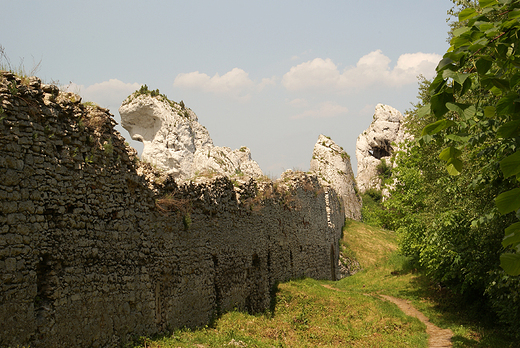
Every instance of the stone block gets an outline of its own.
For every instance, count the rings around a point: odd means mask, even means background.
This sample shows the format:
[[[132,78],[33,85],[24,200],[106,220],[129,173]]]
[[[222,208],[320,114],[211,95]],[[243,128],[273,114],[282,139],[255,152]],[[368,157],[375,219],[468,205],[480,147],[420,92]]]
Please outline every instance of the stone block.
[[[2,183],[2,185],[9,186],[14,186],[18,184],[21,180],[21,175],[15,170],[11,169],[7,169],[4,173],[0,172],[0,183]]]
[[[7,272],[14,272],[16,271],[16,267],[17,263],[16,258],[12,257],[10,257],[5,260],[5,268]]]

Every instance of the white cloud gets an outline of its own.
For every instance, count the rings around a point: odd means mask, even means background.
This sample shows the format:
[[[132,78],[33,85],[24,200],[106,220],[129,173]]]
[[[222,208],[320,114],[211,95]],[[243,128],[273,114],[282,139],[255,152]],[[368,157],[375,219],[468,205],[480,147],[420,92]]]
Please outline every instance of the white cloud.
[[[289,90],[320,89],[324,91],[343,91],[353,88],[366,88],[371,86],[384,84],[391,87],[395,87],[417,82],[417,76],[421,74],[428,78],[434,77],[435,67],[442,57],[436,54],[414,53],[401,55],[393,68],[389,67],[392,60],[383,54],[381,50],[376,50],[360,58],[355,66],[347,68],[340,72],[336,64],[329,58],[325,59],[319,58],[292,67],[282,78],[282,84]]]
[[[438,63],[442,58],[440,55],[432,54],[427,54],[419,52],[414,54],[404,54],[399,57],[396,66],[393,71],[394,74],[400,76],[405,75],[406,77],[417,76],[421,74],[425,76],[428,80],[429,79],[435,76],[435,69]],[[416,79],[412,79],[414,80],[409,82],[416,82]]]
[[[261,91],[265,88],[269,86],[275,86],[277,83],[279,79],[277,76],[274,76],[270,78],[263,78],[259,84],[258,85],[258,90]]]
[[[289,90],[294,90],[305,89],[311,87],[317,88],[337,85],[340,75],[336,65],[329,59],[324,60],[320,58],[315,59],[298,65],[291,68],[289,72],[284,75],[282,79],[282,84]]]
[[[307,100],[302,98],[297,98],[290,101],[286,101],[292,106],[298,108],[307,107],[309,104]]]
[[[328,118],[335,117],[339,115],[348,113],[348,109],[345,107],[340,105],[335,102],[331,101],[327,101],[320,104],[319,108],[307,110],[300,114],[291,117],[292,119],[313,118]]]
[[[117,109],[126,97],[142,86],[138,83],[125,83],[117,79],[112,79],[94,84],[87,87],[73,83],[63,87],[68,91],[76,93],[81,96],[83,101],[92,101],[103,107],[110,108],[112,112],[116,112]]]
[[[217,73],[212,77],[204,73],[197,71],[189,73],[180,73],[175,79],[173,85],[176,87],[198,89],[209,92],[228,96],[244,100],[245,99],[249,99],[250,95],[249,92],[255,84],[244,70],[237,68],[235,68],[221,76]]]

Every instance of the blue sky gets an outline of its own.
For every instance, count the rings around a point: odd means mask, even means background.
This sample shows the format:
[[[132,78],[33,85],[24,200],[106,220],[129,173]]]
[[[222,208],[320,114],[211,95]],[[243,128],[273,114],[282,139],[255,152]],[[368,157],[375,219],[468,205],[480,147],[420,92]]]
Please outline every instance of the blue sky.
[[[144,84],[165,94],[174,101],[182,101],[198,115],[200,123],[207,127],[216,146],[248,147],[266,175],[278,176],[285,169],[308,170],[313,147],[320,133],[329,136],[350,154],[356,172],[355,145],[357,136],[370,125],[376,103],[389,104],[404,113],[417,99],[417,75],[433,76],[435,65],[448,48],[446,14],[453,2],[446,0],[420,0],[306,1],[302,0],[272,1],[196,1],[115,1],[109,0],[71,1],[1,1],[0,41],[14,66],[22,59],[27,70],[31,70],[35,62],[41,62],[37,75],[47,82],[54,81],[69,90],[110,109],[119,123],[118,108],[125,97]],[[141,152],[142,145],[131,140],[132,145]],[[130,140],[127,132],[119,127],[119,131]]]

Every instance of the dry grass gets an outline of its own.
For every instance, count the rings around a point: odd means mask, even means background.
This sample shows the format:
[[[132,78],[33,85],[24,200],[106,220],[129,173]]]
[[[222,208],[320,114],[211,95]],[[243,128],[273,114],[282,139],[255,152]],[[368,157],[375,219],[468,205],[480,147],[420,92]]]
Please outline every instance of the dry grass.
[[[189,199],[180,199],[176,198],[171,195],[167,195],[163,197],[156,200],[156,208],[161,212],[165,214],[172,212],[179,212],[182,214],[188,214],[191,206]]]
[[[397,246],[395,240],[395,232],[382,230],[353,220],[348,220],[344,228],[344,232],[343,242],[350,247],[350,249],[355,251],[355,256],[362,268],[369,268],[384,262],[389,256],[389,255],[397,250]],[[355,233],[350,233],[352,231]]]

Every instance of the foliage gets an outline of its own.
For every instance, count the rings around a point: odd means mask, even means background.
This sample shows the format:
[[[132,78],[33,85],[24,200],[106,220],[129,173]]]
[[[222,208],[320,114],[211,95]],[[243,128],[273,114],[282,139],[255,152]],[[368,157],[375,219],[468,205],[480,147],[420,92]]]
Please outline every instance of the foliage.
[[[382,205],[383,196],[381,190],[373,188],[367,190],[361,195],[362,201],[362,206],[361,211],[363,222],[371,226],[383,228],[387,228],[387,219],[386,212]]]
[[[130,102],[135,98],[141,95],[148,95],[150,96],[166,102],[171,106],[171,108],[175,110],[184,116],[189,118],[188,108],[186,108],[184,103],[182,100],[178,103],[169,99],[165,94],[160,93],[159,89],[151,90],[149,88],[146,84],[144,84],[137,90],[128,97],[123,103],[124,105]]]
[[[139,95],[149,95],[153,97],[160,95],[159,90],[160,89],[153,90],[149,90],[148,86],[145,84],[146,85],[142,85],[140,89],[136,92]]]
[[[114,148],[112,141],[112,138],[109,138],[108,141],[104,142],[103,147],[104,151],[109,155],[113,154]]]
[[[391,177],[392,168],[392,164],[387,164],[386,160],[383,157],[380,162],[376,167],[376,171],[382,182],[383,182]]]
[[[519,102],[520,74],[517,67],[520,63],[520,58],[517,51],[520,1],[481,0],[475,8],[468,1],[459,13],[459,22],[453,26],[451,47],[437,67],[437,78],[432,81],[420,80],[420,101],[409,114],[405,127],[419,141],[407,143],[396,157],[397,166],[394,172],[395,186],[391,198],[382,204],[392,217],[388,226],[398,231],[400,250],[407,255],[434,280],[472,299],[477,299],[492,308],[501,321],[509,324],[512,331],[519,332],[520,306],[518,295],[519,280],[504,273],[499,262],[508,270],[515,270],[515,263],[507,260],[518,257],[514,249],[518,246],[520,225],[512,212],[520,208],[520,190],[517,179],[520,172],[519,136],[520,114]]]
[[[520,72],[517,68],[520,64],[520,51],[517,45],[520,39],[520,2],[508,0],[479,0],[479,8],[467,7],[459,13],[459,21],[465,25],[453,31],[450,48],[437,68],[437,76],[430,86],[431,100],[420,112],[434,114],[436,121],[423,128],[423,141],[428,141],[436,134],[444,143],[444,148],[438,157],[446,162],[446,168],[451,175],[459,175],[463,166],[463,149],[469,146],[480,147],[482,152],[486,153],[487,161],[486,167],[490,165],[499,165],[503,179],[510,183],[496,197],[495,201],[499,212],[504,215],[516,211],[520,214],[520,153]],[[520,275],[520,269],[520,242],[520,222],[508,226],[502,245],[508,249],[500,257],[502,267],[511,275]]]

